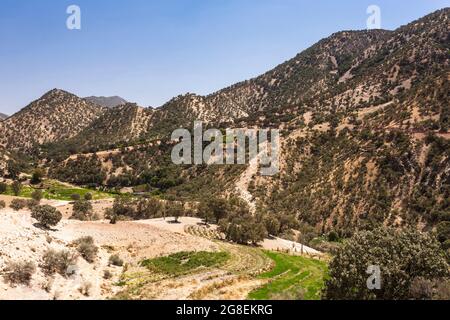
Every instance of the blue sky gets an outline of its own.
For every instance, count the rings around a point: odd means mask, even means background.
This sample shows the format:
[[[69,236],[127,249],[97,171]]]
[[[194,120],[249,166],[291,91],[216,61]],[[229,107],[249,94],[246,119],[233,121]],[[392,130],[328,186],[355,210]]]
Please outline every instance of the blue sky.
[[[258,75],[291,58],[307,47],[337,31],[353,29],[365,29],[367,17],[366,10],[369,5],[376,4],[381,8],[383,29],[393,29],[438,9],[450,6],[450,0],[349,0],[343,1],[323,0],[129,0],[0,0],[0,112],[11,114],[17,111],[52,88],[61,88],[81,96],[98,95],[118,95],[144,106],[159,106],[173,97],[188,92],[207,94],[232,84]],[[70,30],[66,29],[67,7],[74,3],[82,9],[81,30]]]

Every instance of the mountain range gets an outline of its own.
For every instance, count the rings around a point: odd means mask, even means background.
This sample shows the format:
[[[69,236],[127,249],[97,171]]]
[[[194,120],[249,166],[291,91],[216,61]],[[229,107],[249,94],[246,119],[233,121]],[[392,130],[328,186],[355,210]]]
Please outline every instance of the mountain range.
[[[445,8],[393,31],[382,30],[346,31],[335,33],[261,76],[234,85],[206,96],[193,94],[179,95],[157,109],[144,108],[117,97],[97,97],[81,98],[59,89],[52,90],[17,113],[0,123],[0,145],[6,150],[25,154],[47,168],[53,177],[72,183],[112,187],[129,187],[148,184],[172,196],[197,198],[206,193],[248,193],[252,196],[245,199],[261,211],[289,217],[323,230],[336,230],[343,234],[380,224],[398,226],[413,225],[419,228],[430,228],[449,215],[450,184],[449,103],[450,58],[449,8]],[[201,120],[211,126],[280,128],[282,135],[281,171],[276,177],[260,177],[253,168],[242,166],[206,167],[175,167],[168,161],[170,132],[179,127],[191,128],[194,120]],[[161,183],[151,185],[156,174]]]

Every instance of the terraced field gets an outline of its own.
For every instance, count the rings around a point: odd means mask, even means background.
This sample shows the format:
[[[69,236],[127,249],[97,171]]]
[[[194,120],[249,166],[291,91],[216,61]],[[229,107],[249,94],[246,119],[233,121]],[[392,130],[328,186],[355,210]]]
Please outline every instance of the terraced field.
[[[119,285],[124,289],[114,298],[121,299],[245,299],[249,292],[266,283],[266,279],[256,279],[257,275],[270,270],[273,266],[272,260],[263,253],[260,249],[218,242],[220,251],[216,253],[195,253],[195,261],[184,259],[184,263],[180,264],[176,256],[163,257],[146,261],[139,266],[134,266],[122,275]],[[190,253],[181,253],[181,257]],[[163,270],[171,270],[171,272],[163,272]],[[194,258],[194,253],[189,254]],[[217,260],[217,263],[210,263]],[[196,266],[191,268],[186,266]]]
[[[288,299],[319,300],[321,297],[321,293],[327,273],[327,266],[326,262],[300,256],[293,256],[281,253],[267,251],[264,253],[275,262],[275,267],[270,271],[260,275],[259,278],[271,280],[267,284],[249,294],[249,299],[261,300],[274,299]]]
[[[222,239],[223,238],[221,235],[215,228],[211,227],[202,226],[196,225],[186,225],[184,229],[185,232],[194,236],[197,236],[212,240]]]
[[[46,180],[43,184],[38,190],[42,190],[44,198],[50,200],[55,200],[70,201],[73,194],[77,194],[81,197],[88,193],[92,194],[94,200],[98,200],[103,199],[110,198],[114,196],[113,194],[84,188],[74,187],[52,180]],[[21,190],[19,194],[20,197],[31,198],[32,193],[38,188],[32,187],[34,186],[24,185]],[[14,194],[11,187],[12,186],[8,186],[7,191],[3,194],[13,196]]]

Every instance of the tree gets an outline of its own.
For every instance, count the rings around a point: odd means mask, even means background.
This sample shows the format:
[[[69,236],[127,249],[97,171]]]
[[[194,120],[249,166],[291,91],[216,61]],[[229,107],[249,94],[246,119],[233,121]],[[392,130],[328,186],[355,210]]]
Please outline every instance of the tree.
[[[204,220],[204,221],[207,226],[211,220],[214,219],[214,213],[212,209],[208,205],[206,202],[201,202],[198,209],[198,217]]]
[[[86,201],[90,201],[94,198],[93,197],[92,193],[88,192],[90,193],[86,193],[84,196],[84,198]]]
[[[209,199],[206,204],[209,206],[212,211],[212,213],[217,223],[222,219],[226,217],[228,212],[228,204],[226,200],[221,198],[220,198],[213,197]]]
[[[334,300],[345,299],[357,300],[376,299],[394,300],[410,298],[411,286],[416,278],[420,277],[428,280],[432,280],[447,277],[449,273],[449,267],[446,261],[444,253],[441,249],[438,241],[427,234],[413,230],[399,231],[387,228],[380,228],[373,231],[365,231],[357,233],[340,248],[331,263],[329,269],[330,279],[326,282],[325,298]],[[367,285],[370,274],[367,273],[370,266],[377,266],[381,272],[381,289],[370,290]]]
[[[330,231],[328,235],[328,241],[332,242],[336,242],[340,239],[339,238],[338,234],[334,231]]]
[[[269,235],[276,236],[278,236],[280,231],[281,225],[277,218],[273,216],[272,216],[267,215],[263,218],[264,224]]]
[[[305,245],[309,245],[312,240],[318,236],[318,235],[315,230],[311,225],[304,223],[300,223],[299,228],[299,233],[297,239],[298,242]]]
[[[2,194],[6,192],[7,190],[7,184],[3,182],[0,182],[0,194]]]
[[[136,205],[136,214],[135,219],[149,219],[161,216],[161,207],[162,209],[161,203],[159,200],[152,198],[147,199],[143,198],[138,201]]]
[[[18,181],[14,181],[12,185],[12,189],[15,196],[19,196],[20,193],[22,189],[22,184]]]
[[[8,160],[7,164],[8,174],[9,172],[9,177],[14,180],[18,179],[18,178],[20,174],[20,168],[18,164],[14,161],[12,160]]]
[[[10,204],[10,206],[13,210],[18,211],[26,207],[27,205],[27,201],[23,199],[13,199]]]
[[[439,223],[436,227],[437,234],[438,240],[442,243],[450,239],[450,221],[446,221]]]
[[[30,183],[34,185],[38,184],[42,182],[42,179],[44,175],[44,173],[41,168],[40,170],[39,168],[35,170],[34,171],[32,175],[32,179],[31,177]]]
[[[43,192],[40,190],[35,190],[31,195],[32,199],[38,202],[40,202],[42,200],[43,196]]]
[[[93,215],[93,209],[92,205],[89,201],[83,200],[78,200],[74,202],[73,207],[73,213],[71,217],[71,219],[76,219],[82,221],[87,221],[92,219]]]
[[[220,221],[219,226],[220,231],[223,232],[228,240],[241,244],[248,245],[249,243],[256,244],[264,239],[267,235],[267,231],[263,222],[264,221],[259,220],[250,213],[248,208],[245,204],[241,203],[241,206],[237,206],[233,208],[234,214]]]
[[[48,228],[51,226],[56,226],[62,218],[62,214],[55,208],[51,206],[47,205],[42,205],[44,206],[37,206],[33,208],[32,213],[32,218],[36,219],[43,227]]]
[[[183,215],[184,211],[184,207],[182,203],[176,202],[172,202],[174,203],[166,203],[166,206],[167,216],[172,217],[174,217],[175,222],[178,223],[178,219]]]

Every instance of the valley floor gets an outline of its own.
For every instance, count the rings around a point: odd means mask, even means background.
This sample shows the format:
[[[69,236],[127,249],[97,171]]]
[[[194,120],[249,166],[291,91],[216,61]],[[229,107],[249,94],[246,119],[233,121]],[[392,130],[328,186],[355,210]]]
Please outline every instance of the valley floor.
[[[29,286],[12,287],[0,278],[0,299],[208,299],[245,299],[250,298],[265,299],[277,297],[278,291],[288,289],[294,292],[299,285],[301,290],[307,293],[305,299],[316,299],[326,271],[322,266],[323,262],[306,257],[300,257],[300,245],[280,239],[269,239],[263,242],[261,247],[241,246],[213,239],[215,226],[205,227],[198,218],[181,217],[179,223],[172,223],[170,219],[157,219],[138,221],[120,222],[114,225],[105,220],[86,222],[70,220],[71,206],[67,201],[43,200],[43,204],[50,204],[58,208],[63,214],[64,218],[53,230],[44,230],[37,227],[28,210],[14,211],[8,207],[13,197],[9,196],[0,196],[7,206],[0,211],[0,271],[11,261],[33,261],[38,267]],[[43,255],[48,249],[65,249],[74,250],[72,241],[85,236],[92,236],[99,249],[98,256],[94,263],[89,263],[79,256],[76,266],[75,274],[69,277],[45,275],[39,266]],[[158,272],[141,264],[145,260],[169,256],[181,252],[199,257],[191,257],[200,265],[182,272],[169,273],[164,267]],[[227,256],[219,262],[204,266],[203,258],[208,252],[214,255]],[[109,257],[117,253],[125,262],[124,267],[109,266]],[[93,201],[94,210],[99,211],[112,204],[111,199]],[[279,270],[282,259],[288,259],[292,265],[281,263],[286,269],[280,273],[269,274],[273,270]],[[312,270],[312,276],[295,283],[296,276]],[[320,258],[320,254],[311,248],[303,247],[303,253],[313,254]],[[112,275],[107,280],[104,276],[105,270]],[[284,252],[274,253],[265,250],[279,250]],[[276,284],[280,279],[283,285]],[[181,262],[191,261],[187,258]]]

